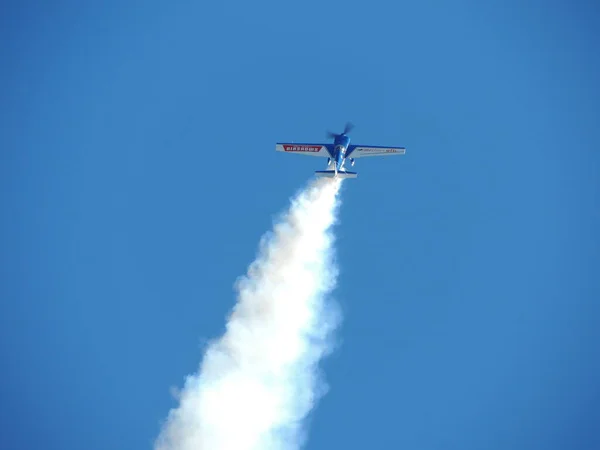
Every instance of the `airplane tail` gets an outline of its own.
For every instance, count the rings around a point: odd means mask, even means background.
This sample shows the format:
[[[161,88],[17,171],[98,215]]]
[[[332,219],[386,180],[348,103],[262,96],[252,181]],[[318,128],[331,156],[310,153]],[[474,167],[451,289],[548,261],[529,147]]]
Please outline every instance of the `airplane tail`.
[[[351,178],[357,178],[357,173],[355,172],[343,171],[337,171],[337,175],[335,170],[327,170],[325,171],[316,171],[315,173],[317,177],[338,178],[342,179]]]

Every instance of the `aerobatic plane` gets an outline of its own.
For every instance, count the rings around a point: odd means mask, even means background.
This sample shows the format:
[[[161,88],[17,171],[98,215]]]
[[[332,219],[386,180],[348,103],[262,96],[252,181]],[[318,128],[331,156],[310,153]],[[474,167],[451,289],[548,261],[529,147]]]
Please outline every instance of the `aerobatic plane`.
[[[343,132],[339,134],[328,132],[328,137],[333,138],[333,143],[276,143],[276,151],[305,155],[327,157],[327,169],[323,171],[315,171],[316,175],[321,177],[338,178],[357,178],[357,172],[347,171],[344,167],[347,158],[353,167],[356,158],[372,156],[403,155],[407,149],[403,147],[369,146],[363,145],[350,145],[350,139],[347,134],[353,127],[352,123],[347,123]]]

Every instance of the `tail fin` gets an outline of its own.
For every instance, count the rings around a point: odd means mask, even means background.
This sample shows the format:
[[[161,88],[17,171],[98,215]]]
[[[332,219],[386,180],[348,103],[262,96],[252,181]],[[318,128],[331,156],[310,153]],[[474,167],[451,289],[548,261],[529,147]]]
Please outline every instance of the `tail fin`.
[[[339,178],[343,179],[350,178],[357,178],[357,173],[355,172],[343,171],[338,171],[336,176],[336,172],[333,170],[327,170],[325,171],[317,171],[315,172],[316,176],[320,177],[335,178]]]

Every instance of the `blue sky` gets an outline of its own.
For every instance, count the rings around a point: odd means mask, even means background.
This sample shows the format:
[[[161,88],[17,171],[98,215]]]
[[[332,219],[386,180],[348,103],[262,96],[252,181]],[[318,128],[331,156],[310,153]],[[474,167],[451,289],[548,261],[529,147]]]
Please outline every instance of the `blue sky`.
[[[600,447],[599,280],[600,249],[598,200],[600,91],[598,11],[591,2],[380,2],[107,2],[93,6],[74,1],[3,3],[0,12],[0,203],[3,215],[1,241],[0,353],[4,364],[0,386],[0,448],[149,449],[173,401],[168,390],[198,368],[204,340],[219,336],[235,299],[233,283],[255,256],[259,239],[291,197],[323,164],[319,160],[275,153],[276,140],[325,141],[325,129],[340,131],[347,120],[354,121],[353,143],[407,146],[406,157],[357,160],[358,179],[344,183],[337,246],[341,274],[335,296],[346,317],[338,334],[339,348],[323,365],[331,389],[310,417],[308,448],[590,449]]]

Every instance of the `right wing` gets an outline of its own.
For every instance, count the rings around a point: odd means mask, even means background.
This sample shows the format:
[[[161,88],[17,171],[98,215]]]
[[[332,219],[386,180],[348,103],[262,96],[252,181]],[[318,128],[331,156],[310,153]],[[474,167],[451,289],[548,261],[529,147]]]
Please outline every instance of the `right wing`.
[[[328,157],[333,157],[330,149],[334,148],[329,144],[300,143],[276,143],[276,151],[313,156]]]
[[[406,150],[405,147],[396,147],[374,146],[354,145],[350,145],[347,153],[345,157],[351,158],[355,158],[371,156],[398,155],[404,155]]]

